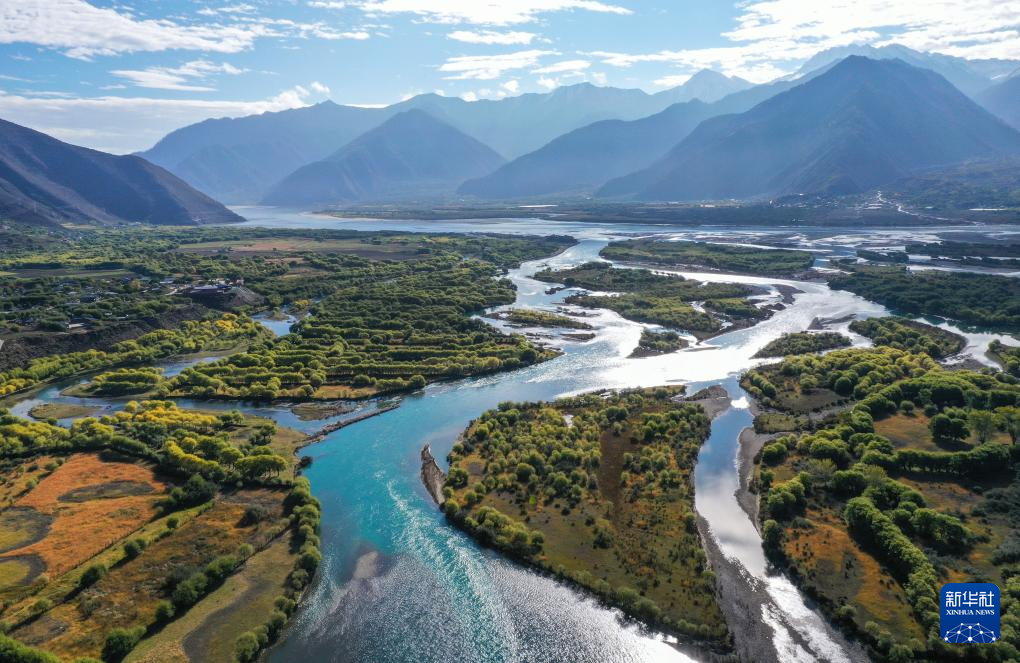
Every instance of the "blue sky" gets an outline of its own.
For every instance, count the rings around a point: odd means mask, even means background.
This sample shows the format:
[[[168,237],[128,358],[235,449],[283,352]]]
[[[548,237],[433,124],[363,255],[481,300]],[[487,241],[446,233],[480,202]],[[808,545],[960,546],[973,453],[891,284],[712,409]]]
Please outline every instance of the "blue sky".
[[[362,105],[385,105],[422,92],[437,92],[470,100],[544,91],[579,82],[657,90],[679,84],[697,70],[706,67],[761,83],[792,72],[810,56],[826,48],[857,43],[901,43],[916,49],[974,58],[1020,58],[1020,0],[743,0],[737,3],[715,0],[305,0],[199,2],[195,0],[0,0],[0,117],[42,130],[75,143],[119,153],[147,148],[169,130],[209,117],[232,116],[289,108],[325,100]]]

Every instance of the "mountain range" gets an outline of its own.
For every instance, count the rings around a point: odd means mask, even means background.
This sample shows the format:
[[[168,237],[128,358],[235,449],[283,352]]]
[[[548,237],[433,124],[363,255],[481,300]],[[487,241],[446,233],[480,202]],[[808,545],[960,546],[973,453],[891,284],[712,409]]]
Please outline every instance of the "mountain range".
[[[1014,73],[1000,81],[980,94],[978,98],[984,106],[1016,129],[1020,130],[1020,69]]]
[[[600,87],[585,83],[561,87],[548,94],[529,93],[503,99],[468,102],[460,98],[423,94],[385,108],[364,108],[338,105],[328,101],[310,107],[238,118],[211,119],[173,131],[141,156],[170,170],[197,188],[227,203],[255,203],[299,167],[324,159],[350,141],[403,111],[420,109],[485,144],[504,157],[512,159],[535,150],[554,139],[573,130],[605,119],[632,120],[655,114],[673,104],[700,98],[709,102],[749,88],[750,82],[703,70],[682,85],[653,94],[634,89]]]
[[[466,179],[489,173],[505,161],[492,149],[422,110],[415,109],[400,113],[356,139],[325,159],[302,167],[284,179],[268,193],[263,202],[272,205],[291,206],[322,205],[381,199],[398,200],[421,194],[433,196],[443,192],[451,192]]]
[[[990,158],[1020,153],[1020,134],[969,99],[939,74],[896,60],[877,60],[850,55],[821,75],[776,96],[743,113],[707,120],[651,167],[609,182],[599,192],[600,196],[658,200],[747,199],[801,193],[845,194],[859,192],[899,178],[916,169],[980,158]]]
[[[49,224],[91,222],[109,223],[142,222],[155,224],[188,225],[237,222],[243,219],[206,195],[195,190],[176,176],[138,156],[116,156],[62,142],[47,135],[0,119],[0,217],[27,222]]]

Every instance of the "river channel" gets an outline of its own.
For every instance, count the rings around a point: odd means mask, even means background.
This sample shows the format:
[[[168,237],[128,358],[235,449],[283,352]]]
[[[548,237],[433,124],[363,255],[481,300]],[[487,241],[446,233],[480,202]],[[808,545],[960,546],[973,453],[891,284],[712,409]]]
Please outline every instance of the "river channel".
[[[419,450],[428,442],[440,464],[470,419],[503,401],[545,400],[588,390],[681,383],[692,392],[715,383],[725,387],[732,407],[716,419],[695,470],[696,502],[720,577],[724,603],[739,616],[730,620],[737,634],[740,657],[763,661],[857,661],[863,657],[826,623],[787,578],[768,567],[752,519],[738,503],[740,433],[753,422],[747,398],[736,377],[759,361],[751,356],[782,333],[805,330],[815,319],[832,320],[888,314],[884,307],[819,283],[680,271],[686,278],[747,283],[763,288],[762,301],[781,302],[780,285],[797,290],[784,309],[754,327],[724,334],[671,355],[630,360],[643,326],[601,309],[585,320],[597,328],[593,340],[544,339],[564,351],[557,359],[517,371],[435,385],[403,398],[399,408],[341,429],[303,451],[315,461],[305,472],[322,504],[322,565],[284,640],[268,656],[272,663],[349,662],[367,663],[544,662],[623,662],[712,660],[712,655],[653,632],[579,591],[502,558],[447,524],[419,482]],[[508,274],[518,288],[517,306],[556,310],[571,290],[547,294],[548,285],[529,278],[542,267],[569,267],[598,258],[598,251],[611,239],[649,233],[669,233],[681,238],[727,238],[745,243],[759,242],[778,231],[754,229],[685,229],[515,220],[427,222],[341,220],[260,209],[240,209],[251,225],[449,232],[496,232],[573,235],[580,242],[557,257],[526,263]],[[938,236],[937,229],[834,232],[782,229],[783,237],[825,256],[851,255],[856,245],[889,245]],[[241,409],[309,433],[334,420],[302,421],[285,407],[180,401],[185,407]],[[46,402],[71,402],[116,410],[124,401],[62,397],[66,384],[50,386],[13,405],[12,412],[25,416],[32,406]],[[982,351],[994,334],[966,330],[968,359],[989,363]],[[165,363],[166,372],[180,371],[191,361]],[[288,322],[267,320],[277,334],[286,332]],[[942,229],[943,233],[969,233],[974,229]],[[846,320],[830,327],[846,332]]]

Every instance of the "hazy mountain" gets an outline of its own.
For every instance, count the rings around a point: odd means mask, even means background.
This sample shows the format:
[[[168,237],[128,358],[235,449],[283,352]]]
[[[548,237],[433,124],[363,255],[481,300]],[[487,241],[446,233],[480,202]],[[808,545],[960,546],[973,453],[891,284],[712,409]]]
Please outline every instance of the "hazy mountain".
[[[512,161],[487,176],[465,182],[458,192],[485,198],[505,199],[523,198],[553,194],[590,193],[608,180],[651,164],[667,152],[669,148],[684,138],[702,121],[716,114],[712,106],[698,100],[676,104],[657,114],[634,121],[608,120],[594,123],[561,136],[536,151]]]
[[[391,107],[397,110],[416,108],[424,110],[489,146],[508,159],[529,153],[568,131],[605,119],[635,119],[657,113],[671,104],[668,98],[648,94],[640,90],[596,86],[585,83],[558,88],[547,94],[530,93],[498,100],[483,100],[468,102],[456,97],[445,97],[432,94],[421,95]]]
[[[899,59],[914,66],[932,70],[941,75],[967,95],[973,97],[993,84],[993,79],[1000,77],[1017,68],[1020,63],[1010,60],[972,60],[935,53],[919,52],[899,44],[893,44],[882,47],[876,47],[865,45],[855,45],[828,49],[817,54],[801,67],[800,73],[811,72],[844,59],[850,56],[863,56],[872,59]]]
[[[1020,129],[1020,70],[1018,72],[996,84],[978,96],[978,101],[986,108],[1015,128]]]
[[[687,81],[681,85],[655,94],[655,98],[668,99],[671,104],[691,101],[696,99],[706,103],[712,103],[731,94],[754,87],[752,83],[738,77],[728,77],[722,74],[711,70],[705,69],[696,73]]]
[[[892,181],[920,168],[966,160],[1020,153],[1020,135],[962,94],[939,74],[895,60],[874,60],[852,55],[810,81],[761,103],[745,113],[708,119],[654,166],[610,182],[599,191],[602,196],[627,196],[655,200],[683,200],[749,198],[799,193],[852,193]]]
[[[323,159],[360,135],[376,127],[397,113],[418,108],[449,124],[510,159],[531,152],[562,134],[604,119],[635,119],[658,113],[673,103],[670,89],[652,96],[640,90],[579,84],[559,88],[548,94],[527,94],[503,99],[468,102],[459,98],[425,94],[385,108],[357,108],[326,102],[310,107],[233,119],[229,118],[209,120],[174,131],[141,156],[170,170],[197,188],[226,202],[251,203],[261,199],[270,187],[301,166]],[[711,82],[706,75],[686,84],[707,94]],[[726,85],[740,87],[740,80],[728,79]]]
[[[116,156],[64,143],[47,135],[0,119],[0,216],[24,221],[54,223],[95,221],[104,223],[131,222],[182,225],[235,222],[243,219],[165,170],[137,156]]]
[[[227,202],[250,203],[257,201],[269,187],[302,165],[324,158],[354,138],[384,121],[389,115],[378,110],[343,106],[328,101],[309,107],[237,118],[210,119],[172,132],[141,156],[166,168],[202,191]]]
[[[530,198],[535,196],[589,194],[609,180],[652,164],[691,132],[702,121],[716,116],[744,112],[765,100],[824,73],[832,64],[796,80],[785,80],[754,86],[728,95],[712,104],[693,102],[676,104],[657,114],[632,121],[605,121],[592,124],[559,137],[534,152],[515,159],[489,176],[464,183],[460,192],[492,199]]]
[[[490,172],[505,162],[496,152],[462,132],[421,110],[414,109],[400,113],[356,139],[326,159],[302,167],[284,179],[269,192],[263,202],[274,205],[297,206],[371,200],[383,197],[432,196],[441,193],[450,193],[464,180]]]

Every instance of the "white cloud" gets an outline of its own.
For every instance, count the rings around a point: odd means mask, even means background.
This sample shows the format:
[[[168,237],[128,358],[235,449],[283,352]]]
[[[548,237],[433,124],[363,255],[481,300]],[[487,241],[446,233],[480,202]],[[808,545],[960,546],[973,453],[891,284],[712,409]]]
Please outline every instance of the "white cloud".
[[[446,36],[450,39],[467,43],[478,44],[519,45],[529,45],[537,35],[533,33],[516,31],[506,32],[501,32],[489,30],[477,31],[467,31],[461,30],[450,33]]]
[[[608,76],[603,72],[592,72],[590,75],[591,81],[598,85],[603,86],[608,85]]]
[[[479,99],[478,94],[472,91],[469,91],[462,94],[461,97],[464,101],[470,102],[474,102]]]
[[[879,46],[898,43],[917,50],[938,52],[962,57],[1020,59],[1020,0],[927,0],[923,2],[891,2],[887,0],[748,0],[737,5],[739,12],[734,29],[722,35],[734,45],[711,48],[643,53],[598,52],[589,54],[612,66],[629,67],[639,63],[667,63],[676,65],[689,73],[702,68],[712,68],[756,82],[763,82],[788,73],[817,52],[830,48],[864,43]]]
[[[0,93],[0,117],[41,131],[66,141],[114,153],[127,153],[149,148],[170,131],[212,117],[237,117],[305,106],[313,101],[313,91],[299,85],[266,99],[250,101],[179,99],[105,96],[82,98],[54,98]]]
[[[235,5],[224,6],[216,8],[207,7],[199,10],[198,13],[202,15],[211,16],[218,14],[252,14],[256,13],[256,6],[244,3]]]
[[[560,86],[560,82],[557,78],[546,77],[542,76],[537,81],[538,85],[544,88],[549,91],[553,90]]]
[[[569,60],[559,62],[533,70],[532,73],[541,74],[549,74],[571,72],[577,72],[585,70],[591,66],[591,62],[584,60]]]
[[[330,40],[367,40],[371,35],[363,29],[341,31],[320,22],[302,23],[287,19],[277,19],[254,16],[256,8],[248,3],[198,10],[202,14],[227,22],[182,23],[180,18],[141,19],[124,10],[97,7],[83,0],[0,0],[0,43],[27,43],[61,51],[70,57],[83,59],[127,53],[185,50],[213,53],[234,53],[250,49],[258,39],[286,37],[315,38]]]
[[[230,24],[183,25],[169,20],[138,19],[113,9],[96,7],[82,0],[18,0],[0,2],[0,43],[30,43],[49,48],[62,50],[70,57],[87,59],[95,56],[144,51],[189,50],[223,53],[233,53],[248,49],[258,38],[272,35],[272,31],[262,24],[250,22]]]
[[[520,84],[518,80],[514,79],[505,82],[500,86],[507,91],[512,94],[517,94],[520,89]]]
[[[205,80],[216,74],[238,75],[245,71],[227,63],[216,64],[206,60],[194,60],[175,68],[165,67],[152,67],[142,70],[114,70],[109,73],[131,81],[133,85],[144,88],[183,91],[212,91],[216,89],[207,85],[196,85],[188,81],[199,80]]]
[[[557,51],[527,50],[507,54],[476,56],[461,56],[449,58],[444,64],[439,67],[439,71],[449,74],[446,78],[452,80],[492,80],[500,78],[507,71],[534,67],[543,56],[558,55]]]
[[[316,0],[308,2],[308,6],[315,8],[338,10],[347,7],[347,3],[345,2],[335,1]]]
[[[316,93],[328,95],[330,92],[330,88],[324,84],[318,81],[313,81],[309,86],[312,91]]]
[[[393,14],[410,13],[430,22],[452,24],[494,25],[500,26],[533,22],[540,14],[569,10],[577,10],[624,15],[632,13],[628,8],[594,0],[366,0],[359,6],[367,13]]]
[[[693,76],[690,74],[680,74],[678,75],[671,75],[656,79],[653,83],[656,87],[671,88],[682,85],[688,81]]]

